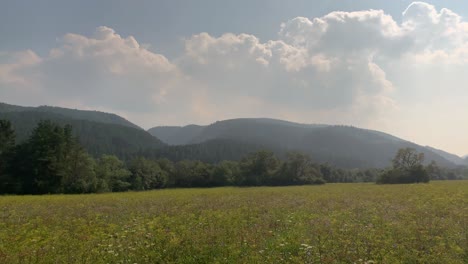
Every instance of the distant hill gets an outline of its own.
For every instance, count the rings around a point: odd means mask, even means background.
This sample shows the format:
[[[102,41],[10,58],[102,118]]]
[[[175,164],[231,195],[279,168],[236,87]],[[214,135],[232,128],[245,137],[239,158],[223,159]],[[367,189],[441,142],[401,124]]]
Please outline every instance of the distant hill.
[[[190,160],[197,160],[210,163],[217,163],[226,160],[240,160],[248,154],[257,151],[267,149],[265,146],[258,144],[253,144],[226,139],[214,139],[201,143],[184,145],[170,146],[165,146],[155,149],[148,149],[138,154],[150,158],[167,158],[173,161]],[[272,151],[280,155],[285,153],[278,149],[273,149],[267,148]]]
[[[426,146],[426,148],[450,161],[457,165],[468,165],[467,160],[458,156],[454,154],[449,153],[442,150],[438,149],[428,146]]]
[[[447,166],[452,167],[454,164],[437,154],[419,145],[380,132],[369,130],[343,126],[331,126],[313,131],[302,139],[302,144],[298,147],[303,151],[308,153],[317,160],[321,162],[329,162],[338,166],[348,168],[357,167],[374,167],[381,168],[389,166],[393,158],[399,149],[409,147],[425,154],[425,161],[428,163],[433,160],[443,166]]]
[[[125,159],[138,155],[153,157],[163,157],[175,160],[188,159],[215,162],[226,160],[238,160],[248,153],[262,149],[272,150],[281,158],[287,151],[300,151],[311,155],[316,162],[326,162],[344,168],[367,168],[376,167],[381,168],[389,166],[391,160],[399,148],[411,147],[425,154],[427,163],[434,159],[440,166],[455,166],[460,160],[448,153],[417,145],[382,132],[345,126],[302,124],[279,120],[263,118],[247,118],[219,121],[207,126],[192,125],[183,127],[157,127],[146,131],[117,115],[94,111],[86,111],[47,106],[35,107],[24,107],[0,103],[0,119],[7,119],[12,122],[17,134],[18,141],[25,140],[40,120],[50,120],[62,125],[69,124],[73,126],[73,131],[87,150],[94,155],[113,154]]]
[[[340,167],[347,168],[386,167],[390,165],[392,159],[399,148],[410,147],[424,153],[427,162],[434,160],[439,164],[445,166],[455,166],[454,163],[429,149],[382,132],[346,126],[334,126],[301,124],[272,119],[264,119],[244,118],[216,122],[208,126],[198,126],[177,127],[165,128],[154,128],[149,130],[151,134],[163,140],[170,134],[170,141],[164,141],[172,145],[198,144],[214,140],[228,140],[245,144],[252,144],[283,153],[287,151],[297,150],[311,155],[318,162],[328,162]]]
[[[308,131],[303,129],[326,127],[328,125],[312,125],[295,123],[287,121],[264,118],[242,118],[230,120],[220,121],[208,126],[190,125],[181,127],[173,126],[162,126],[149,129],[148,132],[160,139],[164,142],[173,145],[181,145],[201,143],[213,139],[233,139],[238,140],[240,135],[247,136],[252,138],[263,137],[263,142],[267,137],[275,141],[278,137],[291,139],[292,134],[302,135]],[[243,138],[241,141],[245,141]]]
[[[194,136],[200,134],[204,127],[196,125],[190,125],[183,127],[169,126],[165,126],[152,128],[148,130],[149,133],[155,136],[164,142],[170,145],[184,145],[188,144],[193,140]]]
[[[70,124],[73,128],[73,132],[78,138],[81,144],[92,154],[96,156],[104,154],[113,154],[123,158],[129,157],[140,151],[148,149],[157,149],[166,145],[162,142],[142,129],[127,125],[114,124],[109,122],[98,122],[82,119],[78,119],[82,116],[71,113],[77,110],[66,109],[64,112],[62,108],[60,111],[70,114],[68,115],[57,114],[58,109],[52,107],[42,108],[38,112],[37,108],[32,108],[32,112],[29,108],[25,108],[7,105],[8,110],[5,110],[5,104],[0,111],[0,119],[6,119],[11,121],[17,135],[17,141],[21,142],[27,139],[40,120],[50,120],[61,125]],[[122,119],[116,118],[112,120],[120,121]],[[84,116],[89,116],[90,113],[85,113]],[[44,111],[51,108],[51,112]],[[71,117],[75,115],[76,119]]]
[[[84,120],[102,123],[120,125],[134,128],[141,129],[140,127],[119,116],[115,114],[102,112],[98,111],[92,111],[72,109],[58,107],[48,106],[31,107],[27,107],[12,105],[4,103],[0,103],[0,113],[11,112],[22,112],[26,111],[31,112],[38,112],[53,113],[61,115],[64,117],[80,120]]]

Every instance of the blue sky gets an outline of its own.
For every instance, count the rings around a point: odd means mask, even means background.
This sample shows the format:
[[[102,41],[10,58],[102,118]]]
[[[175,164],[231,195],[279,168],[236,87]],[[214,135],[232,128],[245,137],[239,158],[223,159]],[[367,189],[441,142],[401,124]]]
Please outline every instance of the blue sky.
[[[158,125],[183,125],[191,123],[207,124],[222,119],[241,117],[271,117],[306,123],[346,124],[384,131],[424,145],[429,145],[461,155],[468,153],[467,91],[468,51],[468,2],[459,0],[415,2],[411,1],[355,0],[312,1],[246,0],[223,2],[218,0],[104,1],[29,1],[18,0],[0,2],[0,101],[23,105],[50,105],[107,111],[118,113],[146,128]]]

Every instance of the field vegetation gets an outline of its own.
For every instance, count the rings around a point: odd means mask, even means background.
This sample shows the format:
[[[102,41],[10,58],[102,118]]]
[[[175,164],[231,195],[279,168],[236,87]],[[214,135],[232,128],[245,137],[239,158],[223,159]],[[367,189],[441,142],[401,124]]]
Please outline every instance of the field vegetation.
[[[174,189],[153,191],[78,195],[14,196],[0,196],[0,263],[468,263],[468,181],[436,181],[427,184],[381,185],[360,183],[346,184],[330,184],[318,186],[268,187],[237,188],[231,187],[204,189]]]

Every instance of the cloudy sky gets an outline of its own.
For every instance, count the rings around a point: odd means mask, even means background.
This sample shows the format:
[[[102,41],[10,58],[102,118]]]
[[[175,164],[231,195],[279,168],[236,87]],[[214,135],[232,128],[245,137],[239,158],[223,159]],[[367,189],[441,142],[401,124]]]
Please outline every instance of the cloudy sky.
[[[468,5],[459,0],[421,2],[377,0],[303,0],[293,1],[271,0],[241,0],[225,2],[217,0],[97,1],[92,0],[74,1],[52,0],[46,1],[18,1],[0,2],[0,101],[13,104],[36,106],[50,105],[115,112],[145,128],[160,125],[208,124],[218,120],[240,117],[269,117],[307,123],[344,124],[384,131],[414,142],[439,148],[461,155],[468,154]]]

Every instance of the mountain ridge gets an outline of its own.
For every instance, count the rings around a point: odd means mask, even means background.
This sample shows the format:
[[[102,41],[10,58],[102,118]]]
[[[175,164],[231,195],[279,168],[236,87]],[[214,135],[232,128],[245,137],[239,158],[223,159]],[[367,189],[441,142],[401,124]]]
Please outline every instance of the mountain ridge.
[[[468,165],[468,160],[465,158],[459,157],[459,156],[445,151],[440,149],[435,148],[428,146],[425,147],[431,150],[431,151],[436,153],[457,165]]]
[[[94,111],[87,111],[64,108],[44,106],[40,107],[24,107],[0,103],[0,119],[5,119],[10,121],[15,131],[18,143],[25,141],[40,121],[49,120],[60,125],[71,125],[74,134],[91,155],[98,156],[104,154],[112,154],[124,158],[138,152],[148,148],[159,148],[164,146],[164,143],[144,130],[117,115]]]
[[[23,106],[13,105],[5,103],[0,102],[0,112],[22,112],[26,111],[33,112],[41,112],[54,113],[62,115],[62,116],[74,119],[92,121],[96,122],[121,125],[139,129],[143,129],[141,127],[116,114],[93,110],[83,110],[60,107],[43,105],[37,107]]]
[[[456,166],[453,162],[427,148],[383,132],[350,126],[313,124],[301,124],[282,120],[262,118],[240,118],[218,121],[206,126],[191,125],[190,128],[196,127],[196,131],[185,127],[170,127],[171,142],[167,142],[161,132],[166,128],[158,127],[152,128],[148,130],[151,134],[170,144],[180,146],[201,143],[216,139],[231,140],[244,143],[259,144],[269,149],[279,149],[283,151],[300,151],[309,154],[318,162],[328,162],[345,168],[360,167],[388,167],[391,160],[399,148],[410,147],[425,154],[427,163],[433,160],[444,166]],[[177,137],[181,134],[185,135],[181,141]]]
[[[243,118],[218,121],[206,126],[195,125],[154,127],[146,131],[127,120],[115,114],[94,111],[80,110],[49,106],[25,107],[0,103],[0,118],[11,120],[16,130],[20,141],[26,139],[36,124],[41,120],[49,119],[62,125],[71,124],[80,141],[93,155],[115,154],[122,158],[147,152],[156,157],[172,157],[176,159],[199,159],[206,162],[218,162],[225,159],[239,159],[246,153],[264,149],[271,150],[283,157],[287,151],[299,151],[309,155],[317,162],[328,163],[344,168],[384,168],[390,165],[391,160],[399,148],[411,147],[425,154],[427,163],[433,160],[443,166],[454,167],[457,163],[449,160],[455,155],[428,147],[424,147],[383,132],[347,126],[316,124],[305,124],[270,118]]]

